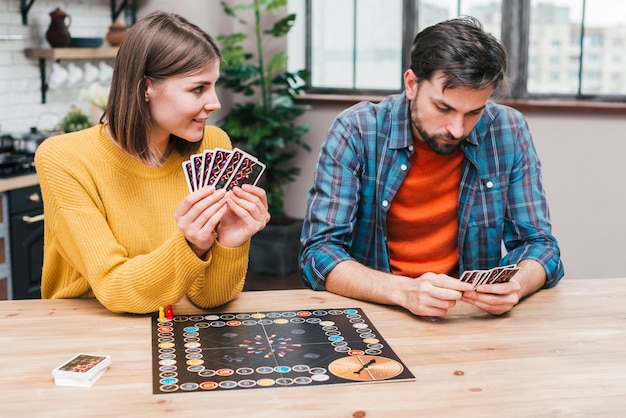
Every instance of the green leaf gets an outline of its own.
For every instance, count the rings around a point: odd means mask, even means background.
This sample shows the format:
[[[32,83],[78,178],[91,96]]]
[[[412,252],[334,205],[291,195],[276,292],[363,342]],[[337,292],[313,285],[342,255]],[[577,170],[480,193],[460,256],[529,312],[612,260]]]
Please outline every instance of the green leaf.
[[[226,48],[231,47],[245,40],[248,36],[242,33],[233,33],[235,34],[227,35],[219,35],[216,39],[222,44],[222,48]]]
[[[236,13],[235,12],[226,2],[222,1],[220,3],[223,9],[224,13],[232,17],[237,17]]]
[[[247,24],[247,22],[238,16],[237,11],[242,10],[254,8],[254,4],[243,4],[237,5],[230,7],[225,1],[221,1],[222,8],[225,14],[232,17],[236,18],[241,24]]]
[[[286,68],[288,63],[288,55],[283,52],[279,52],[274,55],[266,65],[267,74],[271,74],[279,70]]]
[[[269,12],[276,13],[278,12],[282,9],[287,6],[287,4],[288,0],[264,0],[263,3],[263,7]]]
[[[269,34],[275,37],[281,37],[287,34],[291,29],[295,23],[296,16],[295,14],[291,14],[275,22],[272,28],[264,31],[264,33]]]

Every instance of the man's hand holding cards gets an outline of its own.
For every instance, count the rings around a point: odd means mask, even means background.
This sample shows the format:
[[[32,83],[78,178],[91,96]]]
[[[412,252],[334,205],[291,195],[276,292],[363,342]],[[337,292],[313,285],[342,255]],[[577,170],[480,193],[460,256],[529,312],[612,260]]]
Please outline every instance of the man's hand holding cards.
[[[461,281],[473,284],[473,289],[476,289],[479,285],[486,284],[504,283],[509,281],[519,270],[516,264],[498,267],[487,270],[470,270],[464,271],[460,278]]]
[[[234,187],[246,184],[256,185],[258,181],[265,169],[265,165],[252,155],[238,148],[232,150],[218,149],[206,150],[202,153],[192,155],[190,159],[182,163],[187,184],[190,192],[194,191],[206,186],[212,185],[217,189],[223,188],[228,191]]]

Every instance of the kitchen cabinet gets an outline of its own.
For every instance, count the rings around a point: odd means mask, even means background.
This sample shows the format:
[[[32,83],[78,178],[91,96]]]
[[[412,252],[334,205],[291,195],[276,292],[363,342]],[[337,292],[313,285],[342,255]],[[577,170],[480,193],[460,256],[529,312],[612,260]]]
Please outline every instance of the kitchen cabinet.
[[[41,103],[46,103],[46,95],[48,88],[46,72],[47,65],[45,61],[50,60],[54,61],[65,60],[107,59],[112,59],[116,57],[118,49],[117,47],[100,47],[96,48],[29,48],[25,49],[25,53],[26,57],[39,60],[41,87]]]
[[[43,249],[44,227],[43,203],[39,185],[8,191],[8,214],[11,260],[10,299],[36,299],[41,298],[41,281],[43,261]]]
[[[6,290],[4,294],[11,295],[11,288],[9,288],[11,281],[10,245],[9,230],[8,197],[7,192],[2,192],[0,195],[0,284],[3,283]]]
[[[30,216],[31,229],[39,228],[40,237],[43,237],[43,223],[33,222],[33,217],[42,213],[40,208],[41,202],[30,202],[30,196],[34,193],[39,193],[39,183],[37,174],[29,174],[6,178],[0,178],[0,295],[9,299],[39,297],[39,284],[27,284],[34,279],[25,278],[32,274],[40,277],[41,263],[38,251],[43,252],[42,243],[38,243],[31,233],[23,233],[23,216]],[[22,276],[16,290],[14,279],[21,273],[13,275],[12,246],[28,248],[30,249],[22,255],[27,254],[34,266],[28,266],[22,265],[18,270],[28,269],[28,273]],[[25,199],[27,200],[25,212],[32,212],[27,214],[16,215],[21,209],[13,210],[15,216],[11,216],[11,205],[15,209],[15,205]],[[13,236],[11,232],[11,225],[12,219],[16,222]],[[15,197],[13,204],[10,203],[11,195]],[[24,257],[18,257],[23,264]]]

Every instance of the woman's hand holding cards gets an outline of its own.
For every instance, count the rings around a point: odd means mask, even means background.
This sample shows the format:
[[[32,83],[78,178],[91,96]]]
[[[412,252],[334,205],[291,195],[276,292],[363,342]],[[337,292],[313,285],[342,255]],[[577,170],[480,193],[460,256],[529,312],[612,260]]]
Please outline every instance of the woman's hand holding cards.
[[[270,218],[266,194],[262,188],[245,184],[241,187],[235,187],[227,193],[225,189],[216,189],[212,186],[202,188],[189,194],[181,203],[174,214],[179,230],[184,234],[191,248],[198,257],[203,257],[213,244],[215,239],[214,231],[217,231],[218,239],[222,245],[229,247],[236,247],[241,245],[257,232],[264,228]]]
[[[175,212],[174,217],[177,223],[179,229],[185,236],[191,248],[198,257],[203,257],[213,244],[215,239],[214,232],[223,216],[230,209],[227,205],[227,192],[223,189],[216,190],[214,187],[206,187],[189,194],[181,203]]]
[[[180,230],[185,234],[190,246],[199,257],[203,256],[214,242],[213,231],[217,231],[217,239],[223,245],[229,247],[237,247],[243,244],[253,235],[264,228],[270,218],[266,193],[263,189],[255,186],[265,169],[265,165],[253,156],[238,148],[227,150],[218,148],[213,150],[206,150],[199,154],[195,154],[182,163],[183,170],[190,194],[179,207],[175,215]]]
[[[245,184],[240,187],[238,185],[228,192],[226,202],[228,209],[222,217],[217,229],[219,242],[225,246],[232,247],[236,247],[241,245],[249,239],[253,235],[264,228],[270,218],[266,193],[262,188],[248,184]]]

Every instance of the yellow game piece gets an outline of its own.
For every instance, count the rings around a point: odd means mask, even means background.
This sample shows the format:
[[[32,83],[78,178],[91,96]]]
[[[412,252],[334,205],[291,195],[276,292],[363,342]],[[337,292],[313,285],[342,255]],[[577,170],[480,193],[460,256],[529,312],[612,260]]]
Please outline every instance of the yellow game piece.
[[[165,319],[165,315],[164,308],[162,305],[159,309],[159,321],[164,321]]]

